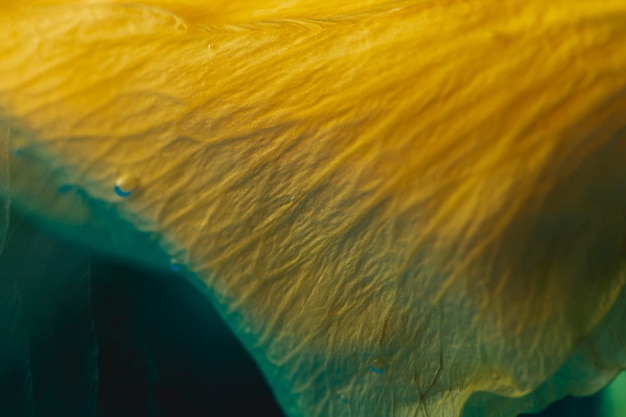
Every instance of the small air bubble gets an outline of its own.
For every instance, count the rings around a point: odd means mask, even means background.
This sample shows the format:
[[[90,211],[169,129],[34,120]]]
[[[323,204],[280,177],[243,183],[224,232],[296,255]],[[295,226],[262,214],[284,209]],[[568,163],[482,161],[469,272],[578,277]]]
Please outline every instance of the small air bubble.
[[[174,272],[180,272],[181,270],[181,266],[179,262],[175,259],[172,259],[170,262],[170,270]]]
[[[346,404],[348,403],[348,399],[345,395],[341,394],[338,397],[339,401],[344,404]]]
[[[139,180],[135,177],[130,175],[124,175],[117,179],[115,186],[115,192],[119,197],[125,198],[131,195],[135,191],[139,184]]]
[[[375,358],[369,365],[369,370],[374,373],[379,374],[384,373],[388,365],[386,360],[383,358]]]

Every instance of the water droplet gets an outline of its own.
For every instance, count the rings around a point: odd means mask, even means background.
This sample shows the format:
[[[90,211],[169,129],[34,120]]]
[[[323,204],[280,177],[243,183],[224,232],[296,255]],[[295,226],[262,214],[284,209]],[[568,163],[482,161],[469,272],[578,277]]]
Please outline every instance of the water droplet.
[[[172,270],[174,272],[180,272],[181,270],[181,266],[179,262],[175,259],[172,259],[170,262],[170,270]]]
[[[115,186],[115,192],[119,197],[125,198],[131,195],[135,191],[139,184],[139,180],[135,177],[130,175],[123,175],[117,179]]]
[[[384,358],[376,358],[370,363],[369,368],[369,370],[375,374],[379,374],[383,373],[386,369],[388,365],[387,362]]]

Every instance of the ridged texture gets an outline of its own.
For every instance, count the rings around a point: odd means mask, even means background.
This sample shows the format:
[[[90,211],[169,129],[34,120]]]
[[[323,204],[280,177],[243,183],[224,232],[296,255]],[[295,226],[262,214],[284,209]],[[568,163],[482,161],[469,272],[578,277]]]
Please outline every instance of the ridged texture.
[[[345,2],[333,7],[294,2],[277,10],[274,3],[233,3],[220,15],[220,4],[55,4],[29,7],[2,4],[0,23],[0,120],[30,156],[12,164],[12,198],[55,222],[95,224],[84,204],[60,211],[49,208],[75,198],[48,190],[32,191],[39,171],[80,190],[88,204],[110,204],[116,216],[153,236],[211,288],[221,312],[253,353],[289,416],[460,416],[469,397],[464,416],[513,416],[520,411],[540,408],[568,393],[590,393],[604,385],[624,366],[624,251],[626,215],[626,0],[423,1]],[[137,179],[132,195],[123,200],[114,193],[116,178],[129,175]]]

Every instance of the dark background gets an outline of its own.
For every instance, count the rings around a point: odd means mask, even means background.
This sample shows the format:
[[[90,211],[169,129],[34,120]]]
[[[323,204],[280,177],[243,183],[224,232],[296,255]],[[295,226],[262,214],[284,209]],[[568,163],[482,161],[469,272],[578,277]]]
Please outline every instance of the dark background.
[[[207,301],[178,274],[142,269],[63,241],[34,226],[20,215],[13,213],[4,249],[0,254],[0,417],[94,417],[248,417],[282,417],[280,411],[256,366]],[[567,399],[554,404],[539,416],[544,417],[579,416],[592,417],[597,414],[598,396],[580,399]]]

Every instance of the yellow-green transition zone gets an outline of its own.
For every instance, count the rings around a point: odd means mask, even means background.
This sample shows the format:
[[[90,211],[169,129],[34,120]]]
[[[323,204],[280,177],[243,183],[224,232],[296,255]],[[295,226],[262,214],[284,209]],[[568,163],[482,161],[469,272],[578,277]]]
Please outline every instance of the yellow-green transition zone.
[[[58,1],[13,2],[0,0],[0,127],[3,133],[0,185],[5,198],[70,236],[108,249],[137,231],[158,244],[206,285],[208,295],[256,359],[288,416],[503,417],[541,408],[566,394],[589,394],[603,387],[626,365],[624,263],[626,228],[626,0],[456,0],[301,2],[149,2],[137,3]],[[127,255],[148,263],[152,258],[147,246],[128,244]]]

